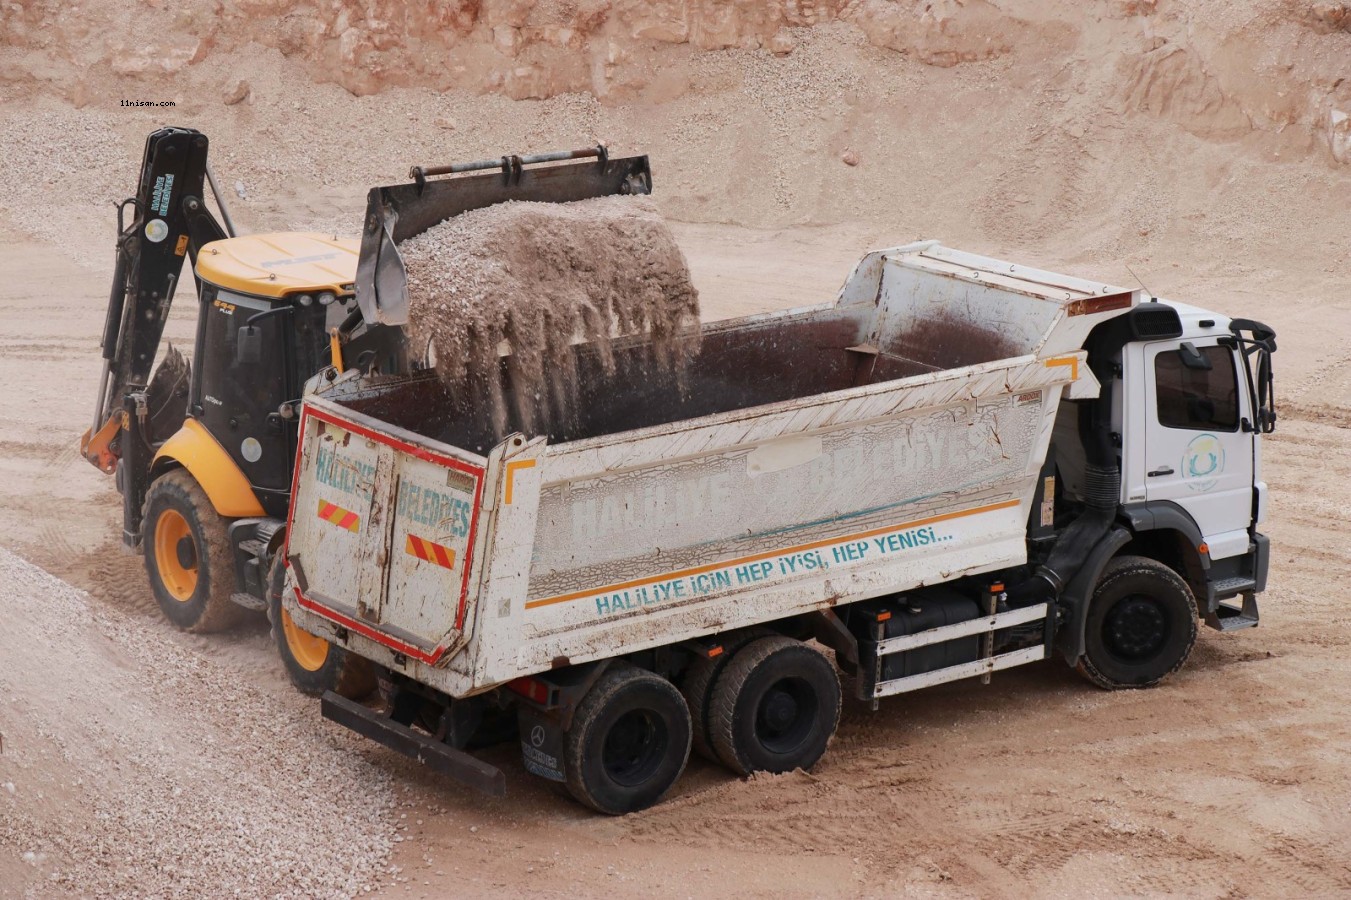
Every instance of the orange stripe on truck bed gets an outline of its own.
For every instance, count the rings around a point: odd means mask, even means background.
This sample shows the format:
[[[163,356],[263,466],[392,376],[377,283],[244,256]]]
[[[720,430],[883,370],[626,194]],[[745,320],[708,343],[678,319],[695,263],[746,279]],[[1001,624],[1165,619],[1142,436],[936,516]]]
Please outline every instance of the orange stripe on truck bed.
[[[455,550],[408,533],[406,539],[405,552],[420,560],[432,563],[447,569],[453,569],[455,560]]]
[[[337,506],[327,501],[320,500],[318,504],[318,517],[323,520],[354,533],[359,532],[360,522],[360,517],[355,513]]]

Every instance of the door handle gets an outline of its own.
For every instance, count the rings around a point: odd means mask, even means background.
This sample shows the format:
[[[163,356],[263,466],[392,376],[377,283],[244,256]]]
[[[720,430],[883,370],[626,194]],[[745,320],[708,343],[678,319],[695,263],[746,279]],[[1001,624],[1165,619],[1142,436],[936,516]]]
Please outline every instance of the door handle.
[[[1174,474],[1174,469],[1168,466],[1164,466],[1147,473],[1147,477],[1156,477]]]

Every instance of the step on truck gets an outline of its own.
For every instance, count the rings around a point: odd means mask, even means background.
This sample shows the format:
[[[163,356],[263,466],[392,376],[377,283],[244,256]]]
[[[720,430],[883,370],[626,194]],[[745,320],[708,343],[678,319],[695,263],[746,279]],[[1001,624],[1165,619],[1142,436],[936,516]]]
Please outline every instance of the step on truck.
[[[566,433],[497,438],[471,398],[453,396],[434,374],[334,373],[304,400],[287,543],[285,607],[298,626],[372,663],[382,684],[380,708],[325,694],[323,715],[484,791],[504,792],[504,773],[473,754],[475,747],[515,733],[526,771],[560,783],[593,810],[616,815],[653,805],[681,776],[691,750],[739,774],[810,769],[831,742],[845,693],[865,702],[1057,657],[1104,689],[1154,686],[1187,661],[1200,621],[1224,631],[1256,626],[1268,565],[1259,438],[1274,427],[1271,328],[1132,291],[920,242],[865,255],[832,304],[710,323],[682,381],[645,367],[649,347],[640,337],[617,341],[618,375],[608,379],[586,343],[576,346],[584,402]],[[399,266],[381,288],[397,304]]]

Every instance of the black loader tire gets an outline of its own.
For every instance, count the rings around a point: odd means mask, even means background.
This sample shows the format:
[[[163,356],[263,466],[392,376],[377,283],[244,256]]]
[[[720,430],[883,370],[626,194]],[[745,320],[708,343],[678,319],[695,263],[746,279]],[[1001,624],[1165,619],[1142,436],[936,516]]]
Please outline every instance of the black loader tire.
[[[690,751],[691,726],[688,708],[679,691],[665,678],[625,663],[609,668],[588,691],[579,704],[564,739],[564,765],[567,786],[574,799],[594,810],[613,816],[645,809],[659,800],[683,773]]]
[[[725,668],[740,649],[752,640],[774,634],[767,628],[746,628],[718,636],[717,640],[723,649],[721,654],[712,658],[695,656],[681,678],[681,691],[689,707],[692,723],[692,750],[715,764],[719,759],[708,737],[708,729],[713,689],[717,677]]]
[[[228,521],[217,513],[202,489],[187,469],[174,469],[157,478],[148,489],[144,506],[143,531],[144,560],[152,592],[164,615],[179,628],[196,634],[223,631],[238,623],[246,612],[229,598],[236,588],[232,549],[227,532]],[[175,541],[170,538],[176,533],[183,535]]]
[[[741,777],[756,771],[779,773],[810,768],[822,757],[838,725],[841,703],[840,683],[835,667],[825,656],[802,642],[783,636],[761,637],[739,650],[715,682],[709,727],[711,743],[722,763]]]
[[[282,605],[282,590],[284,586],[284,561],[279,551],[272,562],[268,583],[268,615],[272,635],[285,670],[292,684],[304,694],[317,697],[330,690],[346,698],[359,701],[370,695],[376,688],[376,674],[370,661],[324,640],[322,661],[293,647],[296,627]],[[316,646],[321,639],[312,637],[310,646]]]
[[[1156,560],[1135,556],[1121,556],[1108,563],[1092,595],[1086,621],[1085,651],[1077,670],[1095,685],[1108,690],[1152,687],[1183,666],[1197,639],[1197,605],[1191,589],[1176,572]]]

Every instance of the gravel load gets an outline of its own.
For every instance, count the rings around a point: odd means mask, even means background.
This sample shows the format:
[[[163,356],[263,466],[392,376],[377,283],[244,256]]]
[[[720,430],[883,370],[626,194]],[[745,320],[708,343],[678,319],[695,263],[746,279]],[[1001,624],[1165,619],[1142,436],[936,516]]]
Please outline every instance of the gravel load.
[[[507,202],[455,216],[402,243],[399,249],[407,271],[412,339],[419,352],[428,347],[441,377],[463,393],[487,403],[496,435],[518,429],[530,435],[545,434],[570,420],[578,398],[575,341],[587,340],[598,355],[606,377],[616,372],[611,340],[621,335],[645,335],[650,345],[649,364],[679,371],[698,347],[699,298],[673,234],[648,197],[612,196],[567,203]],[[502,350],[507,352],[505,385],[499,360]]]
[[[389,867],[393,797],[387,773],[368,763],[354,740],[320,718],[317,701],[242,684],[224,665],[190,650],[190,640],[90,601],[88,595],[0,549],[0,580],[6,587],[0,647],[0,896],[161,897],[349,897],[375,885]]]

